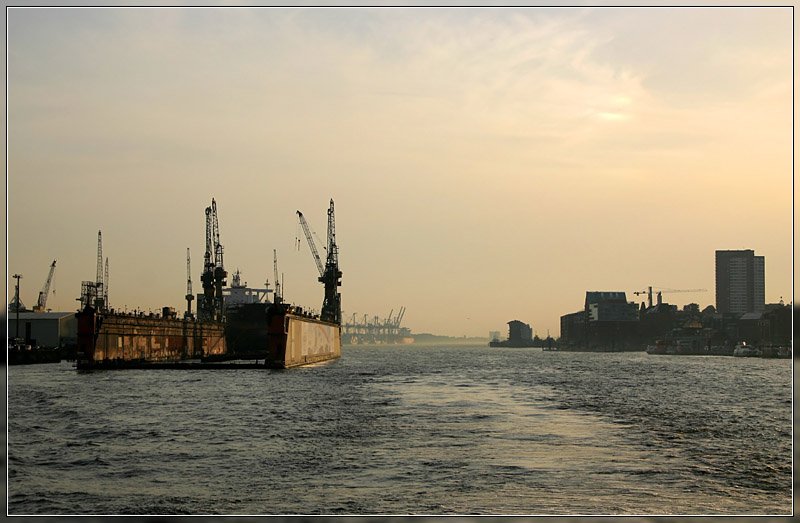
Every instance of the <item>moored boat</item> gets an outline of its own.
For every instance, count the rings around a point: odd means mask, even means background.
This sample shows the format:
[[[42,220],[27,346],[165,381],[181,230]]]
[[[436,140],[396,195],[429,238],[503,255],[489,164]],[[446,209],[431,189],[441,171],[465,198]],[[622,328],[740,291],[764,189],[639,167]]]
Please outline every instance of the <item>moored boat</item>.
[[[754,346],[746,344],[745,342],[741,342],[734,347],[733,356],[738,357],[762,357],[762,351],[758,348]]]

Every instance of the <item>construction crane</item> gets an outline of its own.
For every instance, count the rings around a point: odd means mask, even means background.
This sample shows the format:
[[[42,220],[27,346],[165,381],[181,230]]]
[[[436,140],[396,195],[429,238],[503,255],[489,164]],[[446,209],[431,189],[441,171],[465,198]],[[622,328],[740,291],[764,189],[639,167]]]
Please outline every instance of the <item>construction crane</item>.
[[[320,275],[318,281],[324,284],[325,292],[321,315],[321,320],[341,324],[341,298],[338,288],[341,284],[340,278],[342,274],[338,266],[338,248],[335,238],[334,202],[331,198],[328,213],[327,257],[324,266],[317,251],[310,228],[302,213],[298,209],[297,214],[311,250]]]
[[[39,293],[37,304],[33,308],[33,312],[46,312],[46,304],[54,274],[55,269],[56,265],[56,260],[52,260],[54,261],[51,263],[48,275],[44,285],[42,289]]]
[[[187,246],[186,265],[187,263],[187,289],[185,297],[187,301],[187,309],[185,314],[185,318],[192,318],[192,302],[194,298],[192,287],[191,272],[191,267],[190,250]]]
[[[657,293],[657,303],[660,304],[662,303],[662,293],[676,293],[699,292],[706,292],[706,289],[656,289]],[[633,292],[634,295],[647,294],[648,298],[648,308],[651,308],[653,305],[653,286],[648,286],[647,290]]]

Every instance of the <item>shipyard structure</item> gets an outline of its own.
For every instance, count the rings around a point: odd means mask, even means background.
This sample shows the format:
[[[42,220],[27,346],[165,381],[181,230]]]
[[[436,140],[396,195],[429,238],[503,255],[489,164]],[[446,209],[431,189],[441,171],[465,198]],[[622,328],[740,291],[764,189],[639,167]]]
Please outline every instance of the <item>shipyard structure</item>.
[[[82,369],[143,367],[148,368],[173,368],[182,364],[208,368],[217,365],[231,367],[244,360],[256,360],[245,365],[274,368],[286,368],[339,358],[341,354],[341,272],[338,266],[338,248],[335,237],[334,203],[331,199],[328,211],[328,235],[326,262],[321,261],[304,216],[299,210],[297,214],[305,232],[324,287],[324,296],[321,313],[316,315],[285,301],[281,293],[277,273],[277,253],[274,257],[275,290],[270,289],[268,281],[263,288],[251,288],[241,282],[241,274],[236,272],[231,286],[227,287],[216,202],[212,199],[212,205],[205,209],[206,245],[203,270],[201,274],[202,292],[195,297],[192,290],[190,254],[187,248],[187,276],[186,311],[180,318],[172,307],[163,307],[160,313],[120,312],[110,307],[108,297],[108,262],[102,272],[102,236],[98,233],[98,270],[96,282],[84,281],[81,290],[81,308],[77,314],[77,368]],[[197,300],[197,313],[192,313],[192,303]]]

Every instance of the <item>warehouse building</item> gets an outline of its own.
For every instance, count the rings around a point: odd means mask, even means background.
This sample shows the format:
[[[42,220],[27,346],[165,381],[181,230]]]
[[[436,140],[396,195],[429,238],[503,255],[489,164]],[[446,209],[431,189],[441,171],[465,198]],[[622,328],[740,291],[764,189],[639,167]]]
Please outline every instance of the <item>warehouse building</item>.
[[[77,323],[74,312],[20,312],[17,316],[17,312],[9,312],[7,317],[8,321],[8,337],[18,337],[23,339],[29,345],[52,348],[59,347],[69,347],[77,345]]]

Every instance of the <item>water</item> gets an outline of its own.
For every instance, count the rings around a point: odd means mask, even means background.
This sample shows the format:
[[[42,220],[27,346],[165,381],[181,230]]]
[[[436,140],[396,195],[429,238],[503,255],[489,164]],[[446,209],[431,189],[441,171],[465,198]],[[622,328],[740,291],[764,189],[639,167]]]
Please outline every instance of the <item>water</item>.
[[[216,514],[239,515],[280,514],[494,514],[498,515],[557,514],[791,514],[792,361],[748,358],[648,355],[644,353],[568,353],[512,348],[407,346],[403,347],[346,347],[337,362],[286,371],[252,370],[134,370],[79,373],[68,363],[10,367],[8,372],[9,514]]]

